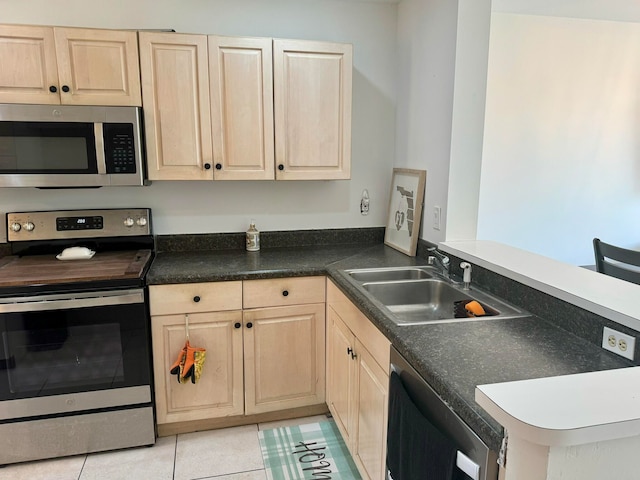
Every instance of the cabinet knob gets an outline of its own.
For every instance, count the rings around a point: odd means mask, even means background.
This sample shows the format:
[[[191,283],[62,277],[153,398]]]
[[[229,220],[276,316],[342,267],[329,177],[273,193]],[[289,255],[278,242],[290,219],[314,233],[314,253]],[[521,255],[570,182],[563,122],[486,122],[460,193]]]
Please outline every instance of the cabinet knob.
[[[216,163],[215,167],[217,170],[221,170],[222,168],[222,164],[218,163]]]
[[[234,329],[235,328],[237,329],[241,327],[241,323],[240,322],[236,322],[234,325]]]
[[[205,170],[207,170],[211,169],[211,164],[209,163],[205,163],[204,166]]]
[[[193,301],[197,303],[200,302],[201,298],[201,297],[196,295],[196,296],[193,297]]]
[[[253,327],[253,326],[252,322],[248,322],[246,325],[249,329]]]
[[[57,87],[52,85],[52,86],[49,87],[49,91],[52,93],[56,93],[57,91]]]
[[[62,91],[66,93],[68,93],[70,90],[69,86],[65,85],[62,86]]]
[[[284,170],[284,166],[283,164],[279,164],[278,166],[278,170],[282,171]]]
[[[289,293],[288,290],[284,290],[282,293],[283,296],[286,297],[290,294]]]

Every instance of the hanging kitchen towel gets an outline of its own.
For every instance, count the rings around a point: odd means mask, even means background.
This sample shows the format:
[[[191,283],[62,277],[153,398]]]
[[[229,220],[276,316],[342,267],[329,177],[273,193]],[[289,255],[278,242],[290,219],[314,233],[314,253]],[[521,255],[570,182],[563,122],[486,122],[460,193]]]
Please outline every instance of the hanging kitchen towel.
[[[456,480],[463,477],[459,477],[459,470],[455,467],[457,448],[455,444],[435,427],[431,423],[419,410],[413,402],[403,385],[401,378],[396,372],[392,372],[390,379],[388,429],[387,444],[387,465],[393,480]]]

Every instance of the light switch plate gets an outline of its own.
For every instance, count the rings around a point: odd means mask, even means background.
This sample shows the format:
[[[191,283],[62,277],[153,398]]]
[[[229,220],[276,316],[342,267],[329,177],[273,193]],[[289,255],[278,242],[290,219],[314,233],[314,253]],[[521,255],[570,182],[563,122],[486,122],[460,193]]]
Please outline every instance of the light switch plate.
[[[433,213],[433,228],[436,230],[440,230],[441,226],[441,207],[439,206],[434,206]]]

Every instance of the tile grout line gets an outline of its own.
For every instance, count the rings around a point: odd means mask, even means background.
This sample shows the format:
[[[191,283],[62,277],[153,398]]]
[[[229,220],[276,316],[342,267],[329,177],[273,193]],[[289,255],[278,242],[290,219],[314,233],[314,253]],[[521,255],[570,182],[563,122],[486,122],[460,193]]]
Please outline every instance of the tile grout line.
[[[86,454],[83,463],[78,476],[78,480],[81,480],[82,474],[88,458],[88,454]]]
[[[261,469],[257,468],[259,469],[244,470],[237,472],[226,473],[217,475],[203,477],[199,477],[191,479],[189,480],[205,480],[239,475],[244,473],[265,471],[265,469]]]
[[[172,475],[172,479],[175,480],[176,465],[177,453],[178,434],[176,434],[175,437],[174,453],[173,470]]]

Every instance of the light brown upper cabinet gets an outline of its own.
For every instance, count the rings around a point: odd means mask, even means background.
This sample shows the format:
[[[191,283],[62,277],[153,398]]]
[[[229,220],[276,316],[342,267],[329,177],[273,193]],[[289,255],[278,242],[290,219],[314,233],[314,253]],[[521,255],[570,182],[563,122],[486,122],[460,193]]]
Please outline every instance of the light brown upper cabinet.
[[[274,97],[277,180],[350,179],[352,78],[352,46],[348,44],[277,39],[273,41],[274,75]]]
[[[350,179],[352,45],[304,41],[145,32],[139,32],[143,99],[147,139],[148,175],[151,180],[289,180]]]
[[[0,73],[0,102],[8,103],[141,106],[140,79],[137,39],[137,32],[130,31],[13,25],[0,25],[0,57],[4,61]]]
[[[147,153],[148,176],[149,180],[213,180],[213,161],[209,91],[209,76],[206,35],[148,32],[139,32],[140,59]]]
[[[215,167],[214,178],[222,180],[271,180],[275,179],[274,166],[274,141],[273,108],[272,40],[268,38],[251,38],[208,36],[209,54],[210,86]]]

